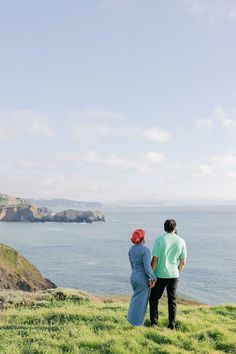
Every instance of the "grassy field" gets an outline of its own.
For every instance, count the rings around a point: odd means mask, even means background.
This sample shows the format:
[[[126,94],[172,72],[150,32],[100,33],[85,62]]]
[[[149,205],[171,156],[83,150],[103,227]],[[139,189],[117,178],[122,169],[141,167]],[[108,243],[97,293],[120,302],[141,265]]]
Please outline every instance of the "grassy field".
[[[0,354],[19,354],[41,354],[78,353],[84,354],[93,353],[141,354],[150,353],[154,354],[215,353],[236,353],[236,305],[229,305],[212,307],[204,305],[195,305],[181,300],[178,306],[178,329],[174,331],[167,330],[167,311],[165,301],[161,304],[160,323],[159,328],[150,328],[148,318],[143,327],[133,328],[126,320],[128,302],[126,298],[103,298],[93,297],[85,293],[67,289],[56,289],[34,294],[19,292],[0,292]]]

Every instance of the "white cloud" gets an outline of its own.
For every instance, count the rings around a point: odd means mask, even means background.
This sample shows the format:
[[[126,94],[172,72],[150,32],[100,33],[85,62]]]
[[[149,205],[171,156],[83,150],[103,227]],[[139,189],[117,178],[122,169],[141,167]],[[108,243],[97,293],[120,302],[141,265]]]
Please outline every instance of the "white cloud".
[[[187,7],[190,12],[191,13],[195,15],[196,14],[202,13],[206,8],[206,4],[200,0],[185,0],[185,4],[186,2]]]
[[[92,150],[85,152],[76,154],[64,155],[33,156],[29,159],[23,159],[7,161],[1,161],[2,165],[9,165],[20,171],[33,171],[52,173],[52,172],[68,171],[74,171],[88,167],[94,168],[94,175],[96,175],[96,171],[112,170],[110,171],[113,172],[119,173],[123,171],[128,171],[131,173],[148,173],[154,171],[156,165],[166,161],[164,154],[152,151],[141,154],[114,154],[110,153],[102,154]]]
[[[226,112],[222,107],[217,107],[215,111],[215,120],[219,122],[223,128],[229,128],[235,129],[236,127],[236,116],[235,111]],[[235,115],[235,119],[234,117]]]
[[[213,129],[214,128],[222,128],[230,130],[235,130],[236,128],[236,113],[234,109],[228,110],[226,110],[222,107],[216,107],[213,112],[211,116],[212,117],[198,119],[196,122],[196,127],[201,130],[205,130],[208,131]]]
[[[201,130],[210,130],[213,126],[213,124],[212,119],[207,118],[205,119],[201,119],[197,120],[196,125],[197,128]]]
[[[13,111],[4,113],[0,113],[0,140],[2,142],[30,135],[35,136],[51,137],[54,133],[50,127],[47,119],[41,115],[31,110],[17,110]]]
[[[149,152],[145,154],[127,154],[123,155],[111,154],[100,154],[94,151],[89,151],[87,153],[77,157],[77,161],[81,161],[86,164],[96,165],[100,168],[110,169],[115,172],[115,171],[120,172],[123,170],[128,170],[131,174],[132,172],[147,173],[151,173],[156,164],[160,163],[165,161],[165,157],[163,154],[155,152]]]
[[[184,0],[187,10],[192,14],[196,16],[205,16],[211,20],[211,21],[215,21],[220,18],[224,18],[234,20],[236,20],[236,4],[235,0]]]
[[[102,110],[84,110],[80,111],[73,111],[72,124],[73,136],[79,141],[95,141],[107,136],[114,135],[114,126],[116,126],[117,122],[121,120],[123,116],[121,114],[110,111]]]
[[[225,153],[227,154],[218,155],[210,157],[206,163],[205,164],[201,164],[199,167],[200,172],[204,175],[211,175],[213,176],[222,178],[222,181],[228,176],[233,174],[236,173],[236,153]]]
[[[172,139],[170,132],[159,128],[155,126],[150,128],[128,127],[123,123],[125,117],[121,114],[109,111],[95,110],[84,110],[82,111],[77,111],[73,113],[72,124],[73,136],[79,141],[96,141],[106,137],[109,138],[113,137],[132,138],[136,139],[137,137],[154,142],[159,143],[166,143]]]
[[[170,141],[171,139],[171,135],[168,131],[162,130],[156,127],[151,127],[153,128],[142,131],[140,129],[140,135],[142,135],[149,140],[160,143],[164,143]]]
[[[90,119],[97,121],[102,120],[102,121],[106,120],[111,121],[115,121],[119,120],[123,118],[123,115],[119,113],[111,112],[113,111],[101,110],[93,110],[85,109],[87,110],[75,111],[73,112],[73,116],[78,119],[81,120],[92,120]]]
[[[103,154],[92,150],[83,153],[68,155],[48,155],[32,156],[28,159],[14,160],[9,161],[1,159],[0,163],[4,172],[0,173],[0,181],[1,191],[11,194],[28,197],[33,196],[47,198],[56,197],[75,198],[91,200],[99,199],[100,200],[125,198],[130,195],[135,193],[136,188],[140,189],[139,183],[153,177],[159,169],[163,170],[166,163],[165,156],[158,152],[152,151],[141,154]],[[140,193],[145,193],[152,186],[147,184]]]
[[[164,155],[160,153],[154,152],[150,151],[152,152],[148,152],[146,155],[147,159],[151,161],[152,162],[156,163],[161,162],[165,160],[165,156]]]

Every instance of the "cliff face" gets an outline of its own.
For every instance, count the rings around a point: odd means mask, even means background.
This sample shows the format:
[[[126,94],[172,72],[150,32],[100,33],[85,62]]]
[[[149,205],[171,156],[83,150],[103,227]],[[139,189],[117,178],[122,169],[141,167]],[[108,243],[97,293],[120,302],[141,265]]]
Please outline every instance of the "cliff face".
[[[0,221],[6,221],[11,222],[9,221],[22,222],[31,222],[44,221],[45,216],[48,215],[43,210],[32,205],[28,205],[22,204],[23,205],[16,206],[0,207]]]
[[[34,291],[43,290],[57,287],[50,280],[43,278],[38,269],[29,262],[21,255],[17,251],[10,247],[0,243],[0,289],[10,289],[28,291]]]
[[[15,206],[24,204],[25,203],[24,199],[9,195],[0,193],[0,207],[2,206],[4,207],[12,205],[16,205]]]
[[[56,213],[55,214],[52,210],[45,207],[39,207],[35,205],[28,203],[23,199],[0,194],[0,221],[11,222],[71,222],[88,222],[88,223],[100,221],[105,221],[105,217],[103,213],[98,211],[89,211],[67,210]]]
[[[104,214],[98,211],[93,212],[91,211],[81,211],[71,210],[67,210],[65,211],[59,212],[55,214],[52,218],[52,221],[59,222],[88,222],[88,223],[100,221],[105,221],[105,218]]]

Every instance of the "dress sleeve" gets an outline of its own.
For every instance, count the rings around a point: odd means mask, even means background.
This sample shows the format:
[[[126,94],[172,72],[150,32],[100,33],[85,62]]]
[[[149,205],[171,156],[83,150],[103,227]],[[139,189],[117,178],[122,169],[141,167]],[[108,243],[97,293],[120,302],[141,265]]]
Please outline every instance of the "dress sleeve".
[[[145,271],[149,278],[153,280],[156,280],[156,278],[155,274],[152,269],[151,264],[151,257],[150,250],[147,248],[144,249],[143,258],[143,262]]]
[[[131,267],[133,270],[133,264],[131,256],[131,250],[129,250],[128,254]]]

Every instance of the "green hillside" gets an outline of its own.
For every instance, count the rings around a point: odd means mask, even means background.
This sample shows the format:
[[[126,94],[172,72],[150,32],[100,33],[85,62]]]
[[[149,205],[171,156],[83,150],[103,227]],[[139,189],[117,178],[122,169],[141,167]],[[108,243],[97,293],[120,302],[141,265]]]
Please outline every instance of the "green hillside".
[[[55,286],[50,280],[43,278],[38,269],[32,264],[24,257],[18,252],[14,249],[4,244],[0,243],[0,289],[5,289],[22,290],[31,291],[44,290]]]
[[[2,309],[0,319],[0,353],[17,354],[40,354],[79,353],[84,354],[93,353],[142,354],[149,353],[156,354],[215,353],[236,353],[236,305],[229,305],[212,307],[204,305],[196,305],[183,302],[178,305],[178,322],[179,328],[175,331],[167,330],[167,313],[165,303],[161,307],[160,326],[156,328],[151,328],[147,319],[145,327],[133,328],[126,320],[128,302],[123,298],[97,298],[75,290],[50,289],[39,293],[5,292],[0,292],[0,302]]]

